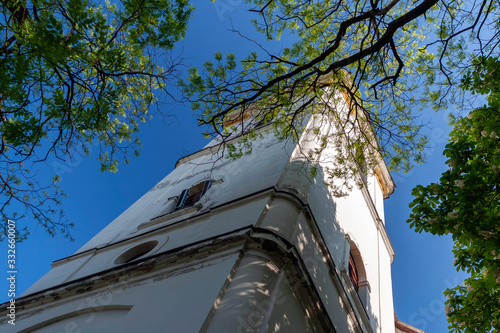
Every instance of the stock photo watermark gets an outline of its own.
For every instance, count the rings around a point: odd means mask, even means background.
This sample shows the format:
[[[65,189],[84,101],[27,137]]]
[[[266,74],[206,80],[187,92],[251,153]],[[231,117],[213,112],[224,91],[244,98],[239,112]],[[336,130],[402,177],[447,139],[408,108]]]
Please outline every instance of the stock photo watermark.
[[[416,311],[411,314],[409,318],[409,324],[413,326],[418,327],[422,330],[425,330],[429,325],[429,323],[433,322],[439,318],[444,316],[445,312],[444,308],[444,304],[447,299],[442,292],[441,296],[433,299],[429,302],[427,306],[421,307]],[[459,283],[458,277],[452,282],[447,279],[446,278],[443,282],[446,288],[452,288],[456,287]]]
[[[441,146],[448,141],[448,137],[449,129],[438,127],[439,128],[434,128],[428,136],[429,140],[428,144],[430,148],[427,148],[425,152],[427,159],[433,155],[437,152],[440,153],[440,151],[436,147]],[[404,183],[407,179],[415,174],[415,167],[407,173],[391,173],[394,181],[398,184]]]
[[[263,300],[260,302],[255,301],[251,310],[246,317],[238,316],[237,320],[238,322],[237,333],[246,333],[251,332],[255,330],[260,330],[263,323],[266,318],[266,315],[273,309],[275,305],[279,305],[283,304],[287,300],[282,291],[278,289],[275,298],[271,300]],[[296,284],[301,282],[299,281],[295,281]]]
[[[269,319],[269,315],[275,306],[281,305],[288,301],[286,295],[279,289],[277,289],[270,299],[264,299],[260,301],[253,300],[252,306],[248,314],[242,316],[238,316],[237,319],[238,324],[236,332],[239,333],[244,333],[259,332],[264,324],[265,321]],[[287,281],[292,291],[298,289],[306,283],[305,277],[292,276]],[[308,270],[312,271],[319,263],[317,259],[310,257],[304,258],[304,263]],[[281,280],[285,277],[282,275],[276,278],[278,279],[277,286],[281,285]]]
[[[213,1],[213,6],[220,20],[220,21],[224,21],[225,16],[233,11],[238,7],[242,5],[245,2],[242,0],[218,0],[214,2]]]
[[[8,220],[7,239],[8,248],[7,251],[7,276],[8,286],[7,295],[9,299],[7,307],[8,324],[15,325],[16,315],[16,304],[15,306],[16,288],[17,271],[16,260],[16,222],[10,219]]]
[[[64,333],[76,333],[87,332],[92,327],[90,326],[96,319],[96,314],[97,314],[105,310],[108,306],[112,304],[115,295],[121,293],[121,289],[116,289],[112,291],[103,291],[95,295],[86,297],[79,302],[75,309],[77,313],[73,316],[79,319],[71,320],[67,320],[64,325],[63,330]]]
[[[54,161],[50,164],[55,174],[62,178],[63,174],[71,173],[83,162],[84,158],[91,155],[93,148],[98,146],[98,144],[94,142],[86,148],[89,150],[86,153],[82,147],[78,147],[71,155],[71,157],[65,160],[58,160]]]

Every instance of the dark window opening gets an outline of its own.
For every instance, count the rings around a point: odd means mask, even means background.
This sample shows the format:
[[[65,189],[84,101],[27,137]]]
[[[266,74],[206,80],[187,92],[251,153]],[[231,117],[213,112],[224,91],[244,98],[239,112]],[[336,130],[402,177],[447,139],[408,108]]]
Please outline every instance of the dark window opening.
[[[138,245],[126,251],[119,256],[114,262],[116,264],[120,264],[127,263],[139,258],[148,253],[152,250],[157,246],[158,242],[157,240],[153,240]]]
[[[188,189],[183,190],[178,198],[177,203],[174,210],[177,210],[193,206],[199,201],[206,192],[211,186],[212,180],[207,180],[196,185]]]
[[[354,260],[352,256],[352,254],[350,254],[349,257],[349,275],[350,279],[353,284],[356,291],[358,291],[358,274]]]

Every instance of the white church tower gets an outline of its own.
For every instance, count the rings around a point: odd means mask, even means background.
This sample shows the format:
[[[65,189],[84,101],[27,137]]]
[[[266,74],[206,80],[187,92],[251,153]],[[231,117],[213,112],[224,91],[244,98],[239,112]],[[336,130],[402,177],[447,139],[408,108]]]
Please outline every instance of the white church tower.
[[[267,125],[255,129],[260,134],[253,144],[252,153],[235,160],[221,157],[221,145],[217,138],[203,149],[178,161],[173,171],[74,254],[54,262],[50,271],[16,300],[16,326],[7,325],[6,306],[2,305],[2,332],[159,332],[183,333],[210,332],[216,333],[273,332],[375,332],[396,333],[392,293],[391,270],[394,252],[384,224],[383,200],[393,192],[394,184],[382,158],[363,179],[364,187],[354,187],[347,197],[336,198],[323,180],[328,161],[318,161],[316,175],[312,176],[305,166],[304,152],[318,147],[316,126],[324,120],[310,115],[304,122],[304,129],[298,142],[278,140]],[[227,119],[226,126],[252,116],[236,114]],[[344,104],[335,109],[349,113],[345,100]],[[230,139],[233,144],[242,138],[238,135]],[[327,134],[334,129],[320,127]]]

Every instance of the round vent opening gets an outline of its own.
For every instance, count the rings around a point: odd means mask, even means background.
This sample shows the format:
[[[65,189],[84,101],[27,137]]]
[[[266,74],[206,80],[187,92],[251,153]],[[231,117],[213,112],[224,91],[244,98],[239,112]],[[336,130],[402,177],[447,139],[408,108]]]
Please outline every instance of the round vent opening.
[[[134,260],[146,254],[155,248],[158,243],[158,241],[154,240],[153,241],[149,241],[138,245],[126,251],[119,256],[114,262],[116,264],[121,264],[129,262]]]

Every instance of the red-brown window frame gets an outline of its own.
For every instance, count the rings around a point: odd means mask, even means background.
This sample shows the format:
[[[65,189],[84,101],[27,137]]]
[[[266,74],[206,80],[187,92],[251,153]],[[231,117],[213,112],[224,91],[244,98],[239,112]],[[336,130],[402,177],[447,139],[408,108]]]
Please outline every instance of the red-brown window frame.
[[[350,279],[353,284],[356,291],[358,291],[359,280],[358,279],[358,274],[354,259],[353,260],[352,254],[349,254],[349,275]]]

